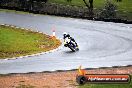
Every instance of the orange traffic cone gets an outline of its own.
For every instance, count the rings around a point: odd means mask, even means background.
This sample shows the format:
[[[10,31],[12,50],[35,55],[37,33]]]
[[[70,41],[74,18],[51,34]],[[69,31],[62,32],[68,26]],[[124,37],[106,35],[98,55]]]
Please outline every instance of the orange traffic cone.
[[[80,68],[83,66],[79,66],[78,71],[79,71],[79,75],[85,75],[86,73],[86,71]]]

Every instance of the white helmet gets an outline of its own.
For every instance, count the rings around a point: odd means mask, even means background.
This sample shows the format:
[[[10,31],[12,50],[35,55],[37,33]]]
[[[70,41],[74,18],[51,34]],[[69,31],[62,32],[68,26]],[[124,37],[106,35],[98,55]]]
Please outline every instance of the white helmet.
[[[63,32],[63,35],[67,35],[69,33]]]

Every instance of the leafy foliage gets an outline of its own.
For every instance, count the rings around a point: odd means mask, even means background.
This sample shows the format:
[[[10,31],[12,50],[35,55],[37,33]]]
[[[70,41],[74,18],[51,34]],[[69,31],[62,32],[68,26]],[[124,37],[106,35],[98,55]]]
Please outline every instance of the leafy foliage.
[[[110,1],[107,0],[107,1],[104,8],[102,9],[98,16],[100,17],[98,18],[111,18],[112,19],[116,17],[116,14],[117,6]]]
[[[67,0],[67,2],[71,2],[73,0]]]

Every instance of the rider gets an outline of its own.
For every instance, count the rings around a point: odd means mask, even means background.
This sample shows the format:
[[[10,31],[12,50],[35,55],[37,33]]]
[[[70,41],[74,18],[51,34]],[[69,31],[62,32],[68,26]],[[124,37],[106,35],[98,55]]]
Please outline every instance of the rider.
[[[75,42],[74,38],[71,37],[68,33],[64,32],[63,34],[63,38],[65,41],[66,38],[70,39],[70,41],[74,42],[76,45],[77,48],[78,46],[76,42]]]

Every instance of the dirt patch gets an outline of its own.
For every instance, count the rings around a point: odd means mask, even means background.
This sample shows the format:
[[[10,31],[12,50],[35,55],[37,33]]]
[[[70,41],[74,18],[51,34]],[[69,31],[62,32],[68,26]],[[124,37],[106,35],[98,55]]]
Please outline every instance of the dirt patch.
[[[51,72],[53,73],[46,72],[36,73],[20,74],[1,75],[0,78],[0,87],[3,88],[77,88],[78,86],[78,85],[75,80],[76,78],[76,76],[78,73],[77,69],[76,71],[57,72]],[[129,67],[123,67],[107,68],[98,68],[94,69],[86,70],[88,74],[132,74],[132,66],[127,66]],[[25,87],[20,87],[23,86]]]

